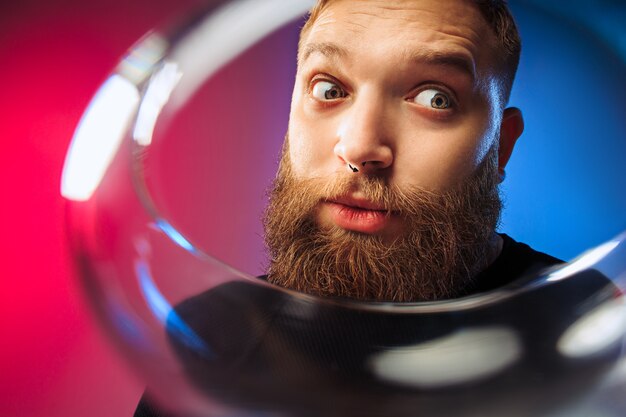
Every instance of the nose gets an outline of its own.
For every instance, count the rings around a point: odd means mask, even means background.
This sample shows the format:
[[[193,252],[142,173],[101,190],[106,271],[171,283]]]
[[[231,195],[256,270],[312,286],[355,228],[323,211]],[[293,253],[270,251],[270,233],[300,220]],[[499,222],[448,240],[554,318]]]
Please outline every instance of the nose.
[[[373,174],[391,166],[393,162],[392,139],[392,123],[389,112],[382,99],[371,96],[362,96],[354,100],[352,105],[345,113],[339,124],[337,132],[337,141],[334,148],[334,152],[340,163],[355,173]]]

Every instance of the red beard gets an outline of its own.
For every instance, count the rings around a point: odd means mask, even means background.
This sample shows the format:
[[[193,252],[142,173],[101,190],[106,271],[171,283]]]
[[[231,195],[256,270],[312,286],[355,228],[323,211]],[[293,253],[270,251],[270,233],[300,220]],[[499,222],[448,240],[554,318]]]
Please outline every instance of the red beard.
[[[497,150],[494,146],[472,177],[445,193],[436,193],[420,189],[404,190],[387,185],[384,178],[347,173],[328,179],[296,179],[292,173],[288,153],[284,151],[278,175],[270,195],[270,202],[264,218],[266,241],[271,257],[268,273],[268,281],[277,285],[317,296],[345,297],[363,300],[410,302],[452,298],[465,293],[475,275],[487,266],[493,251],[492,238],[501,212],[501,202],[498,189]],[[390,243],[378,235],[363,234],[334,227],[325,230],[318,225],[314,215],[320,203],[356,190],[365,195],[368,200],[389,208],[402,219],[403,233]]]

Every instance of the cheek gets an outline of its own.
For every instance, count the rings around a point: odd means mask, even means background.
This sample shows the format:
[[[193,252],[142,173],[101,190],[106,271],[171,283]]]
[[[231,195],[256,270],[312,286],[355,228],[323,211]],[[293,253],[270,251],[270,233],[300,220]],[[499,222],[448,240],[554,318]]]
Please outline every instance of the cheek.
[[[296,130],[290,129],[289,140],[289,154],[292,165],[293,173],[299,177],[306,177],[311,166],[314,160],[313,149],[311,145],[311,141],[304,137]]]
[[[471,123],[467,121],[454,127],[439,129],[423,129],[421,135],[406,135],[410,138],[403,142],[403,146],[398,147],[396,155],[396,171],[399,182],[429,189],[442,190],[452,187],[473,174],[493,142],[493,133],[489,123],[478,121]]]
[[[291,159],[294,174],[301,177],[317,177],[327,175],[333,160],[333,137],[335,137],[330,123],[326,123],[318,118],[309,120],[300,110],[292,111],[290,120],[288,133],[289,147],[289,155]]]
[[[296,176],[304,178],[309,178],[322,175],[321,168],[323,167],[325,159],[324,154],[324,147],[321,139],[317,137],[320,133],[316,130],[299,125],[296,127],[290,126],[289,133],[289,153],[293,172]]]
[[[302,123],[302,116],[299,103],[302,97],[297,94],[298,84],[294,90],[294,94],[292,98],[292,105],[289,118],[288,133],[288,149],[293,172],[296,176],[303,177],[306,173],[305,167],[311,164],[312,150],[312,142],[308,135],[307,127]]]

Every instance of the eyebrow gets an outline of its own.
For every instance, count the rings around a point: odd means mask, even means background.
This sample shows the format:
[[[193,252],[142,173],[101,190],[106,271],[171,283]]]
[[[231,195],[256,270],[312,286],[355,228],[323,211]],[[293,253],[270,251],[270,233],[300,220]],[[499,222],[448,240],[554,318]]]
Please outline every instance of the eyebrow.
[[[466,54],[462,53],[442,51],[427,49],[416,52],[407,53],[407,61],[419,64],[424,64],[436,66],[444,66],[452,68],[467,75],[473,80],[476,72],[474,60]],[[331,59],[344,58],[349,55],[348,50],[336,44],[327,42],[307,44],[303,47],[298,57],[298,64],[301,65],[314,53],[319,53]]]
[[[452,68],[467,75],[473,80],[475,77],[476,72],[475,63],[471,56],[463,53],[452,52],[433,50],[422,50],[416,53],[411,53],[409,60],[413,62],[437,66],[444,66]]]
[[[340,57],[341,58],[345,58],[348,54],[348,50],[336,44],[327,42],[323,42],[321,43],[313,43],[305,45],[300,53],[298,57],[298,64],[304,63],[311,55],[315,53],[319,53],[327,57],[332,59]]]

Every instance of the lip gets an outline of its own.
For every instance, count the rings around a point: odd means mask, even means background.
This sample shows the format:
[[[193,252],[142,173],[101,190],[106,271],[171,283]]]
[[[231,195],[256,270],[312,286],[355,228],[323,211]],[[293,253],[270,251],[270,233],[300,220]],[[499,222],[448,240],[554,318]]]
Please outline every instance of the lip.
[[[386,212],[388,211],[384,206],[376,204],[368,200],[349,196],[345,196],[331,200],[330,203],[338,204],[354,208],[363,210],[380,211]]]
[[[341,197],[343,198],[334,199],[325,203],[328,206],[331,219],[338,226],[344,229],[367,234],[373,234],[382,231],[390,221],[389,210],[379,205],[367,200],[350,197]]]

